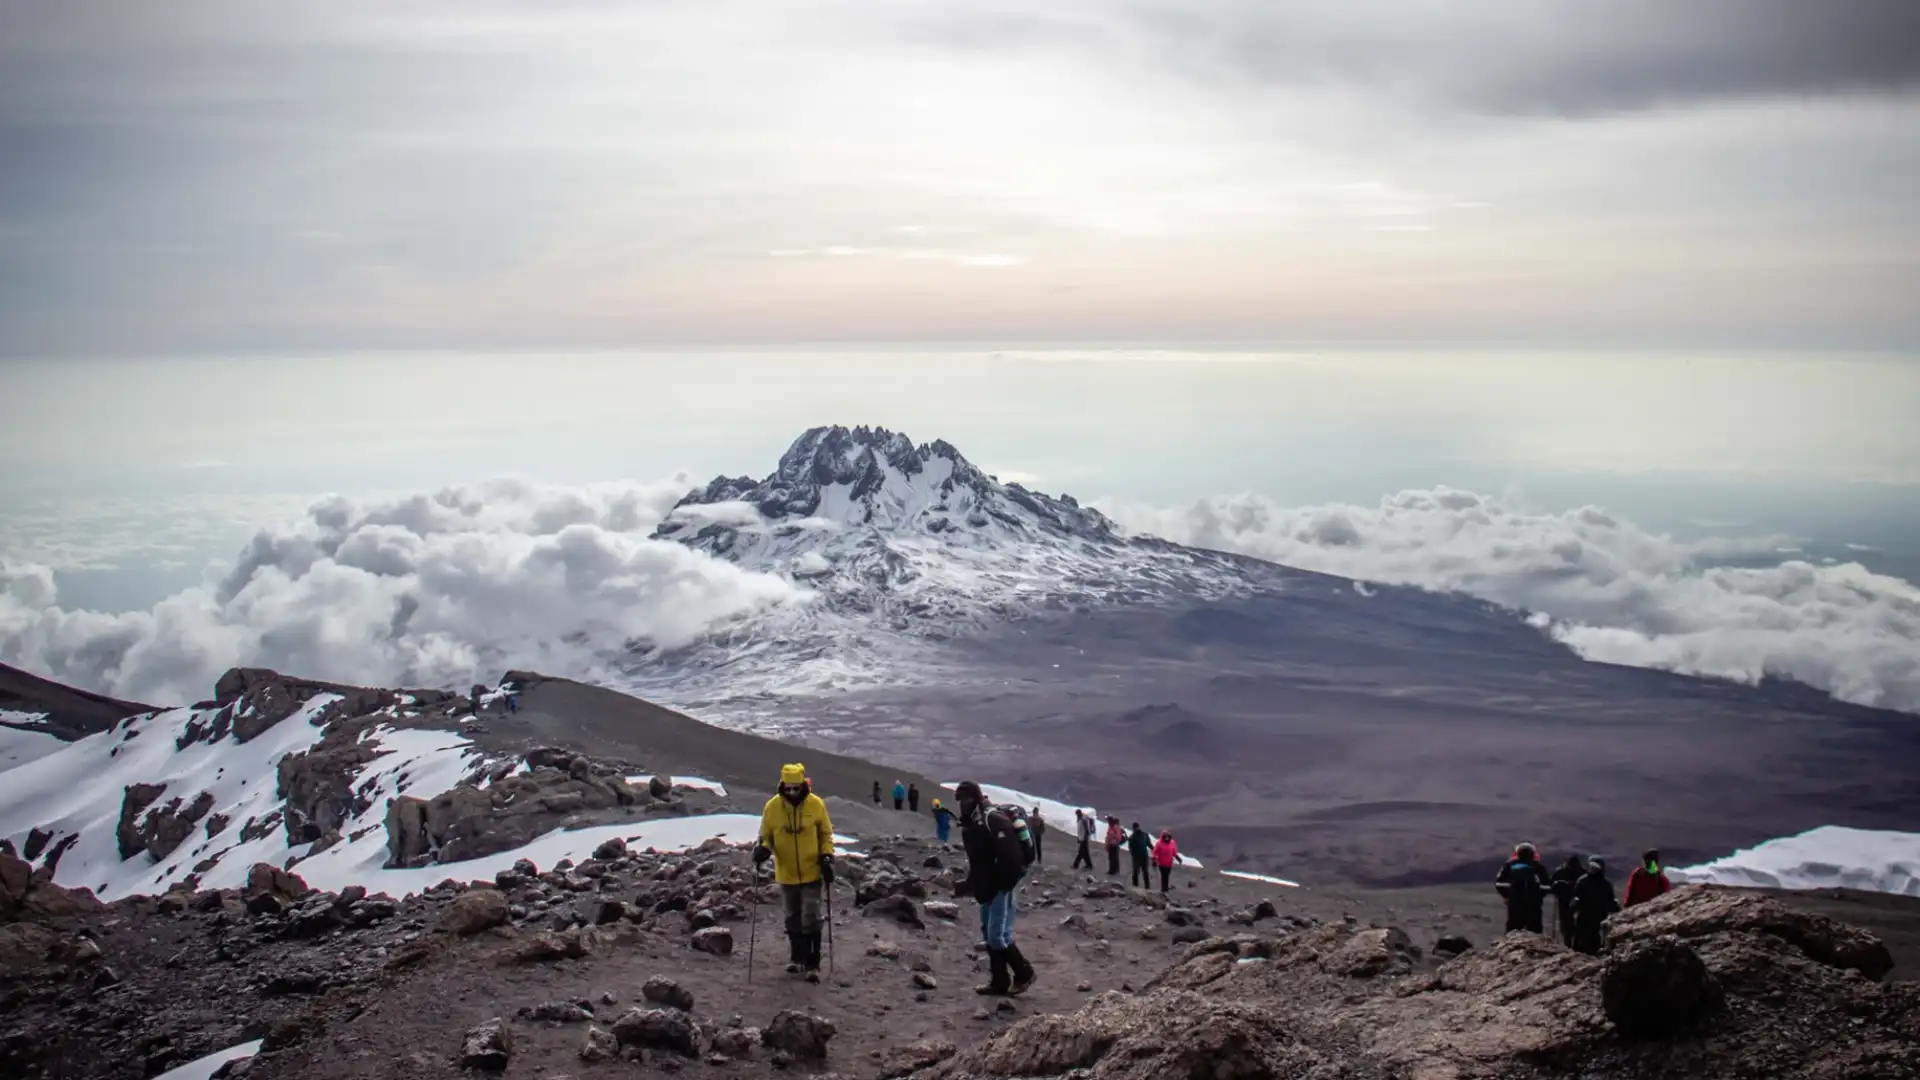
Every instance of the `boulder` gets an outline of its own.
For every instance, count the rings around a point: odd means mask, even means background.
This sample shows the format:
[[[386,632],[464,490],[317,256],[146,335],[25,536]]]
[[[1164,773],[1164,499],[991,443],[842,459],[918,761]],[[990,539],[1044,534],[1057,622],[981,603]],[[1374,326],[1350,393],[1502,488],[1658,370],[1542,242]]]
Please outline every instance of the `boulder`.
[[[1456,956],[1470,951],[1473,947],[1469,939],[1457,935],[1441,936],[1433,947],[1433,952],[1436,957],[1447,957]]]
[[[1205,928],[1198,926],[1183,926],[1175,929],[1170,936],[1170,941],[1175,944],[1191,944],[1206,941],[1211,935]]]
[[[828,1043],[836,1033],[836,1027],[830,1020],[795,1010],[785,1010],[776,1015],[762,1031],[761,1042],[768,1048],[789,1054],[798,1059],[819,1060],[826,1058]]]
[[[545,963],[586,957],[590,951],[590,940],[578,927],[557,932],[537,934],[507,950],[502,959],[509,963]]]
[[[57,917],[84,914],[100,910],[104,906],[88,888],[71,889],[55,884],[45,868],[36,871],[25,861],[12,854],[0,853],[0,921],[39,917]]]
[[[116,833],[119,854],[122,860],[129,859],[146,850],[138,825],[140,817],[165,791],[166,784],[137,783],[123,787],[123,800]]]
[[[930,916],[948,921],[956,921],[959,916],[960,910],[957,904],[951,902],[936,900],[928,900],[921,905],[925,914]]]
[[[1270,899],[1262,899],[1253,908],[1251,914],[1254,921],[1280,917],[1276,906]]]
[[[761,1036],[760,1029],[749,1027],[728,1027],[714,1034],[710,1040],[710,1049],[714,1052],[730,1059],[750,1057],[754,1046],[758,1044]]]
[[[674,981],[663,976],[656,975],[648,978],[642,987],[642,996],[647,1001],[685,1011],[692,1011],[695,1002],[694,995]]]
[[[686,1057],[698,1057],[698,1028],[686,1012],[676,1009],[644,1009],[634,1008],[613,1024],[612,1033],[618,1045],[670,1051]]]
[[[465,937],[505,924],[510,916],[508,903],[504,895],[494,888],[478,887],[461,894],[442,911],[436,925],[439,931]]]
[[[465,1035],[459,1060],[461,1067],[497,1072],[505,1069],[511,1057],[512,1043],[510,1032],[503,1019],[495,1017],[469,1030]]]
[[[407,867],[417,858],[426,855],[432,850],[432,842],[426,828],[427,800],[403,795],[388,801],[385,826],[389,856],[386,866],[391,867]]]
[[[932,1066],[953,1056],[958,1050],[952,1041],[940,1039],[919,1041],[886,1049],[880,1060],[880,1076],[885,1080],[893,1080]]]
[[[1886,945],[1871,933],[1819,915],[1797,911],[1772,898],[1749,890],[1706,886],[1684,886],[1616,914],[1608,923],[1609,948],[1671,935],[1686,942],[1713,935],[1742,931],[1767,935],[1786,941],[1809,959],[1831,967],[1856,971],[1873,980],[1882,980],[1895,963]]]
[[[925,924],[914,902],[904,895],[889,895],[868,904],[862,908],[862,914],[869,917],[878,917],[889,918],[898,923],[918,929],[924,929]]]
[[[313,891],[299,875],[268,863],[256,863],[249,869],[245,892],[250,897],[268,893],[288,905],[305,897]]]
[[[1322,967],[1330,973],[1356,978],[1370,978],[1378,976],[1403,974],[1411,970],[1417,955],[1408,936],[1397,928],[1388,927],[1354,932],[1343,945],[1322,960]]]
[[[1698,954],[1678,937],[1668,936],[1646,940],[1637,940],[1608,954],[1601,973],[1602,1010],[1624,1037],[1639,1039],[1660,1039],[1683,1031],[1724,1008],[1723,991]]]
[[[716,926],[696,931],[692,936],[691,943],[693,950],[724,957],[731,954],[733,947],[733,934],[728,928]]]
[[[652,798],[663,801],[670,798],[673,788],[670,778],[666,776],[657,774],[650,777],[648,781],[648,793]]]
[[[611,837],[596,847],[593,853],[593,857],[598,860],[609,861],[626,856],[627,848],[625,840],[620,837]]]

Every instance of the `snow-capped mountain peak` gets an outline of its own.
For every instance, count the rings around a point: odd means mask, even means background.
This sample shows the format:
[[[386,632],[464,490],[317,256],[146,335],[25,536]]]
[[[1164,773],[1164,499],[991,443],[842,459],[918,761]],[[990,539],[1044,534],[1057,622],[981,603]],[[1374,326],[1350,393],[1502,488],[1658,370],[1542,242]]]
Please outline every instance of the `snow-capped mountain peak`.
[[[677,540],[713,554],[749,563],[781,562],[836,545],[823,541],[823,535],[850,532],[870,542],[889,536],[937,537],[959,547],[987,547],[1009,542],[1076,541],[1111,544],[1121,542],[1111,520],[1067,496],[1053,497],[995,480],[943,439],[917,445],[904,434],[881,428],[814,427],[795,440],[766,479],[720,477],[684,498],[654,534],[659,538]]]

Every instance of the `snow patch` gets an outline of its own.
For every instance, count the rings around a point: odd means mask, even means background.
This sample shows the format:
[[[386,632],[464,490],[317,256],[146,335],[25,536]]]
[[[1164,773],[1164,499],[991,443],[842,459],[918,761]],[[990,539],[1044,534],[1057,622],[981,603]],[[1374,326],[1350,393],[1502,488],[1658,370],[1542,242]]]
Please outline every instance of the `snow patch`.
[[[1677,881],[1734,886],[1797,889],[1845,888],[1920,897],[1920,833],[1824,826],[1793,836],[1771,840],[1699,866],[1669,869],[1670,877]]]
[[[1299,888],[1299,883],[1281,878],[1239,871],[1224,870],[1220,872],[1223,876],[1293,888]]]
[[[209,1055],[159,1074],[154,1080],[208,1080],[222,1066],[229,1062],[254,1057],[260,1049],[264,1041],[256,1039]]]
[[[56,753],[69,744],[47,732],[0,725],[0,774],[22,765]]]

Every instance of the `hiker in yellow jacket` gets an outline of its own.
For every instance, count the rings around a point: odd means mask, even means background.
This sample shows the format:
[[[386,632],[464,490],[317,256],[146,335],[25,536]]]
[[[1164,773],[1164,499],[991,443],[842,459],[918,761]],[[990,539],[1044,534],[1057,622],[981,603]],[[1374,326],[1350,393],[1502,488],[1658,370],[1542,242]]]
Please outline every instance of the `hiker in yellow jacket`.
[[[772,857],[775,865],[775,878],[782,888],[791,957],[787,972],[797,975],[804,972],[808,982],[818,982],[822,940],[820,920],[823,890],[834,882],[833,829],[825,802],[813,793],[802,763],[783,765],[778,793],[766,803],[753,859],[756,867]]]

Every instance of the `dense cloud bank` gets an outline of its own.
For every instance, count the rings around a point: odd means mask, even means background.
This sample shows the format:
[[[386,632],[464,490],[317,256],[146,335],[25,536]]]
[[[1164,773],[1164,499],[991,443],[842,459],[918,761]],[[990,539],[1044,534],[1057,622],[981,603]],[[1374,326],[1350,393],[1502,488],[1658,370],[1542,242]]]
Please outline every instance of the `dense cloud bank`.
[[[110,614],[61,608],[51,571],[36,565],[0,562],[0,660],[80,685],[155,704],[191,701],[208,694],[218,673],[235,664],[255,664],[358,683],[461,685],[474,678],[496,678],[507,665],[586,674],[625,645],[678,646],[725,622],[805,599],[807,594],[782,578],[749,572],[675,544],[646,538],[686,487],[626,485],[562,488],[501,481],[362,507],[338,497],[317,502],[295,527],[260,530],[225,573],[138,612]]]
[[[1851,563],[1824,566],[1794,559],[1755,569],[1714,564],[1727,557],[1772,552],[1781,538],[1687,542],[1650,532],[1590,506],[1562,513],[1530,512],[1472,492],[1443,489],[1400,492],[1374,506],[1334,505],[1288,508],[1252,495],[1204,499],[1182,510],[1102,503],[1101,508],[1131,530],[1198,546],[1247,554],[1285,564],[1359,579],[1465,593],[1533,614],[1553,635],[1587,659],[1752,682],[1769,675],[1804,682],[1856,703],[1920,712],[1920,587]]]

